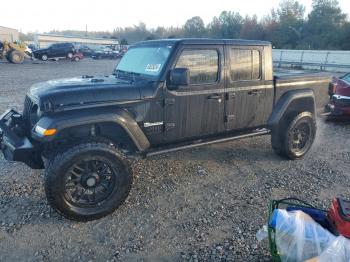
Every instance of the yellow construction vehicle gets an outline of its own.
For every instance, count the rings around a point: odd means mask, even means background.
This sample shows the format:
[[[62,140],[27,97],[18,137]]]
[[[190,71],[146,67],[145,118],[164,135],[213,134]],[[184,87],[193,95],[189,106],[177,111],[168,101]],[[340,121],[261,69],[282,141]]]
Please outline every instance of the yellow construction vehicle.
[[[30,58],[30,56],[26,53],[27,49],[28,49],[26,44],[22,43],[13,43],[5,41],[3,42],[0,41],[0,59],[6,58],[9,62],[16,64],[22,64],[25,58]]]

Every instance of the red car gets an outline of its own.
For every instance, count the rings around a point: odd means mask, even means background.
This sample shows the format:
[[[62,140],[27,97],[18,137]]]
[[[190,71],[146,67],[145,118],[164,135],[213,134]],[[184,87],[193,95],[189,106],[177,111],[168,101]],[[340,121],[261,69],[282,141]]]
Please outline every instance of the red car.
[[[349,73],[339,78],[335,77],[334,77],[332,82],[329,84],[329,88],[328,92],[330,96],[330,101],[328,105],[327,106],[331,117],[350,117],[350,73]]]
[[[83,54],[79,52],[75,52],[72,57],[71,60],[73,61],[77,61],[75,62],[79,61],[84,58],[84,55]]]

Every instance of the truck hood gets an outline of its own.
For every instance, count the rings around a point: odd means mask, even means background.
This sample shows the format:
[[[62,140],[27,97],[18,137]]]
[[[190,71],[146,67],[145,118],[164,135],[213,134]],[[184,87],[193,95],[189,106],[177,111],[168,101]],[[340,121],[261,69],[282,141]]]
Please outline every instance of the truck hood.
[[[131,101],[140,100],[140,86],[136,82],[132,82],[116,78],[113,74],[112,76],[97,76],[95,77],[89,76],[52,80],[45,82],[35,84],[30,88],[29,95],[31,98],[39,103],[41,110],[48,111],[64,110],[71,107],[96,105],[97,104],[125,102]]]

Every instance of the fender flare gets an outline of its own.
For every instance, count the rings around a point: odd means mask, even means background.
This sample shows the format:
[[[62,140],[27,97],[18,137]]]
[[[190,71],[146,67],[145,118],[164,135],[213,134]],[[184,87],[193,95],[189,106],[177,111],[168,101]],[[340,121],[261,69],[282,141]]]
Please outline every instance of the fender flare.
[[[292,103],[296,103],[311,99],[312,103],[311,105],[299,104],[296,105],[300,106],[301,111],[305,109],[307,107],[312,108],[311,113],[315,114],[316,110],[315,95],[313,90],[311,89],[300,89],[298,90],[292,90],[288,91],[281,96],[275,105],[271,114],[267,122],[268,128],[271,130],[275,128],[283,117],[290,109],[290,107],[294,104]]]
[[[48,115],[41,118],[36,125],[40,126],[41,128],[48,129],[56,128],[57,130],[56,134],[52,136],[44,137],[35,132],[35,126],[32,131],[32,137],[41,142],[49,142],[54,140],[62,131],[72,127],[109,122],[114,123],[122,127],[132,140],[139,151],[142,152],[150,147],[149,141],[139,126],[130,113],[122,109],[100,108],[98,109],[94,108],[90,109],[71,111],[67,111],[53,115]]]

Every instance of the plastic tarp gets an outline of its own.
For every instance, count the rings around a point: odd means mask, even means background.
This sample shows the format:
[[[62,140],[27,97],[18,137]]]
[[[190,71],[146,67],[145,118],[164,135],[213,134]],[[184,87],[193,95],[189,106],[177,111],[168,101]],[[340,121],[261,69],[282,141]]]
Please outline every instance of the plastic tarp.
[[[307,261],[308,262],[350,262],[350,241],[342,236],[336,237],[317,223],[308,215],[301,211],[288,211],[281,209],[276,209],[271,217],[270,224],[275,230],[275,240],[278,252],[283,262]]]

